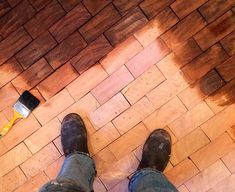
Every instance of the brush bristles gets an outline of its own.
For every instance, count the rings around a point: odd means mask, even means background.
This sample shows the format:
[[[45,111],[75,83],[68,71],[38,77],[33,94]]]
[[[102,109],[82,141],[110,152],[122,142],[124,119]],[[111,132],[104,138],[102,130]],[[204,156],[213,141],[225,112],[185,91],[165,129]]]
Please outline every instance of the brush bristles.
[[[32,111],[39,105],[40,101],[33,95],[28,91],[24,91],[20,97],[18,101],[23,104],[23,105],[31,111]]]

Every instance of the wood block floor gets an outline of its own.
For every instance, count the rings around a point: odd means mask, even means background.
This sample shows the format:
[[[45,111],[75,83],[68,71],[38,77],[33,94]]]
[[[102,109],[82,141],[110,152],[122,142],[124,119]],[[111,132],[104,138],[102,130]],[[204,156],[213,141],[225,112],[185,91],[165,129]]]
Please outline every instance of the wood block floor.
[[[89,135],[89,148],[96,163],[98,174],[94,184],[95,191],[100,192],[110,191],[114,192],[127,191],[127,185],[140,160],[143,143],[149,134],[156,128],[163,128],[170,132],[173,142],[171,159],[164,173],[181,192],[235,192],[235,30],[235,0],[112,0],[52,0],[1,0],[0,5],[0,125],[2,126],[11,118],[12,112],[11,106],[25,89],[29,90],[42,101],[40,105],[27,119],[18,121],[9,133],[0,142],[0,192],[29,192],[36,191],[46,182],[56,177],[64,158],[60,140],[60,127],[63,117],[67,114],[73,112],[80,114],[84,119]]]

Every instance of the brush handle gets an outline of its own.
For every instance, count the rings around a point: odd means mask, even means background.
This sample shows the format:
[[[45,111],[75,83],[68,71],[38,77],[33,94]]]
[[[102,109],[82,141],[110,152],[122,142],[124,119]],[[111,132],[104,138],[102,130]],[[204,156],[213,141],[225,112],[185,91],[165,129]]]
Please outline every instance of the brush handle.
[[[12,127],[17,119],[23,118],[23,116],[21,114],[14,110],[14,114],[12,118],[7,125],[6,125],[1,129],[0,134],[0,138],[7,134],[7,133]]]

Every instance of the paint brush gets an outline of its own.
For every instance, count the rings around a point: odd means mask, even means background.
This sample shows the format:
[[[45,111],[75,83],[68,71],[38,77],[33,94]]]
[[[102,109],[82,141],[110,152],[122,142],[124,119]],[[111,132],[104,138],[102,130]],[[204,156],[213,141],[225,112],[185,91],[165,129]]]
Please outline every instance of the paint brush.
[[[7,134],[7,133],[12,127],[17,119],[23,118],[27,118],[32,111],[39,105],[40,101],[33,95],[28,91],[24,91],[20,97],[17,101],[13,106],[14,115],[13,116],[9,123],[2,128],[0,132],[0,138]]]

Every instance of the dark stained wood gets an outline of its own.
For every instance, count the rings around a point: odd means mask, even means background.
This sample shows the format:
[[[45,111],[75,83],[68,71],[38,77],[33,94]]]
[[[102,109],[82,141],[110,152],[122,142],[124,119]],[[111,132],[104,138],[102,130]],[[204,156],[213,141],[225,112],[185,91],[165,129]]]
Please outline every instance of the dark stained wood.
[[[11,7],[13,7],[17,5],[18,3],[22,1],[23,0],[7,0]]]
[[[83,0],[83,3],[89,11],[93,16],[95,15],[107,5],[112,1],[110,0],[101,0],[103,1],[97,0]]]
[[[29,90],[35,86],[45,78],[51,73],[54,71],[44,58],[40,59],[40,60],[30,67],[16,78],[12,81],[13,84],[16,89],[21,93],[25,90]]]
[[[105,32],[106,37],[107,37],[113,46],[124,40],[135,32],[146,24],[148,21],[144,15],[139,8],[137,8],[135,9],[120,20],[115,25]]]
[[[228,12],[213,22],[206,27],[197,34],[194,37],[197,42],[202,49],[205,50],[223,38],[230,33],[235,29],[235,15],[230,11]]]
[[[32,39],[31,38],[26,32],[23,28],[21,28],[19,29],[7,37],[7,38],[0,42],[0,65],[6,61],[10,58],[16,53],[19,51],[29,43],[30,43]]]
[[[0,17],[6,13],[6,12],[10,10],[10,7],[7,1],[5,0],[1,0],[0,3]]]
[[[0,19],[0,35],[5,38],[6,37],[11,33],[18,29],[20,27],[26,22],[34,15],[35,11],[31,5],[25,0],[24,0],[13,9],[6,14],[1,18]]]
[[[56,0],[54,0],[43,9],[39,12],[29,21],[25,24],[25,27],[32,37],[35,38],[37,37],[51,26],[55,23],[62,17],[65,15],[65,12],[60,5]]]
[[[74,8],[77,4],[81,2],[81,0],[59,0],[60,3],[67,12],[68,12]]]
[[[218,44],[216,44],[205,52],[196,58],[191,62],[182,68],[182,71],[193,81],[198,80],[215,67],[217,66],[228,58],[227,54],[226,53],[222,47]]]
[[[73,58],[70,61],[75,68],[80,74],[92,66],[103,57],[112,50],[112,47],[104,36],[101,36],[98,38],[93,42],[77,55]]]
[[[45,56],[47,60],[54,69],[58,68],[60,66],[66,62],[71,58],[77,54],[79,52],[86,46],[86,42],[84,40],[78,32],[75,32],[66,39],[60,43],[57,47],[52,50]]]
[[[179,22],[167,32],[160,37],[166,42],[168,47],[172,49],[174,49],[190,38],[204,27],[206,26],[206,22],[205,21],[202,17],[199,12],[195,11],[189,15]]]
[[[29,0],[29,1],[36,10],[39,11],[43,8],[48,4],[51,2],[47,0]]]
[[[208,22],[212,22],[213,21],[230,9],[235,6],[235,0],[209,0],[209,1],[199,8],[199,10],[203,16]]]
[[[49,32],[45,32],[36,39],[33,41],[18,53],[15,55],[16,59],[20,62],[24,69],[28,68],[30,66],[34,63],[50,50],[57,45],[57,43]]]
[[[140,5],[141,9],[142,9],[149,19],[150,19],[159,13],[165,8],[170,5],[170,4],[174,2],[174,0],[144,0]]]
[[[235,79],[235,55],[231,57],[223,63],[216,68],[225,81],[228,82],[232,80],[234,77]]]
[[[183,18],[202,5],[209,0],[178,0],[176,1],[175,2],[171,4],[171,7],[178,16],[178,17],[182,19]]]
[[[121,18],[120,14],[117,11],[113,6],[112,4],[111,4],[107,6],[100,12],[88,22],[83,26],[79,29],[79,31],[86,40],[89,43],[93,41],[106,30],[119,20]]]
[[[114,0],[113,3],[118,10],[121,14],[122,15],[124,15],[130,11],[137,6],[139,6],[137,5],[143,1],[144,0],[131,0],[133,1],[127,0]]]
[[[89,13],[81,3],[78,5],[65,16],[56,23],[50,29],[51,34],[55,37],[58,42],[60,42],[70,35],[72,33],[87,21],[88,21],[90,17],[91,17]]]
[[[221,41],[222,46],[223,46],[227,53],[231,56],[235,54],[235,30],[227,36],[222,40]]]

